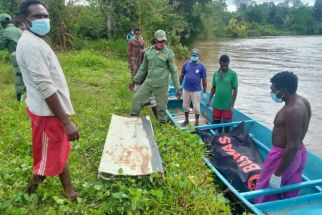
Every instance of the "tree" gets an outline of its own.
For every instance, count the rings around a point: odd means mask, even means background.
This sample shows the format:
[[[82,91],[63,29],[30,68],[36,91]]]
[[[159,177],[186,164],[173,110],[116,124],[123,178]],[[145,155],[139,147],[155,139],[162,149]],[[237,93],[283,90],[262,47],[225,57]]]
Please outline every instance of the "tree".
[[[227,6],[225,1],[222,1],[218,0],[220,1],[215,1],[209,2],[205,4],[195,4],[193,10],[193,16],[198,17],[200,20],[200,24],[198,27],[199,34],[199,38],[206,39],[212,39],[216,37],[225,36],[226,36],[226,31],[225,26],[227,26],[229,21],[229,15],[226,10]]]
[[[174,13],[183,18],[183,21],[187,23],[187,28],[186,28],[181,32],[180,37],[180,42],[184,44],[188,44],[192,42],[201,32],[201,20],[200,16],[196,16],[193,11],[194,11],[194,6],[199,5],[197,6],[202,6],[210,2],[217,2],[217,0],[213,1],[209,0],[170,0],[170,5],[173,7]]]
[[[315,0],[314,7],[313,6],[313,11],[314,17],[317,21],[322,22],[322,0]]]
[[[291,28],[301,34],[314,34],[315,26],[315,24],[313,16],[313,12],[311,8],[304,6],[300,6],[302,7],[295,8],[293,12],[292,11],[293,17],[293,22],[291,26]]]
[[[70,42],[70,38],[68,32],[68,26],[66,20],[66,8],[65,1],[63,0],[46,0],[45,3],[46,3],[48,7],[48,11],[50,15],[51,22],[52,28],[51,34],[52,36],[51,38],[53,43],[58,45],[62,51],[66,51],[68,47]]]
[[[272,2],[268,2],[270,3],[263,3],[265,4],[268,11],[267,23],[272,24],[273,24],[274,20],[274,17],[275,19],[277,13],[277,9],[276,5]]]
[[[267,21],[268,17],[268,11],[266,7],[265,9],[265,5],[262,5],[252,4],[248,6],[247,7],[245,10],[245,18],[248,22],[253,23],[264,23]]]
[[[141,28],[143,33],[145,37],[149,39],[153,37],[156,29],[161,29],[165,27],[165,15],[167,11],[168,7],[168,2],[165,0],[154,1],[142,0],[137,0],[137,8],[136,12],[137,18],[137,25]]]
[[[233,1],[237,8],[237,9],[241,11],[245,9],[252,1],[253,0],[235,0]]]
[[[133,0],[97,0],[92,3],[96,3],[97,7],[98,5],[104,17],[105,17],[106,23],[105,29],[107,30],[106,34],[108,38],[119,36],[122,36],[132,28],[135,27],[135,21],[137,17],[136,16],[137,1]]]
[[[227,30],[230,36],[234,37],[238,37],[245,36],[247,28],[247,26],[243,23],[238,22],[237,19],[233,18],[231,18],[229,22],[229,24],[227,28]]]
[[[105,18],[102,14],[100,8],[96,5],[74,5],[69,3],[66,8],[66,15],[67,15],[66,19],[68,22],[68,32],[73,39],[79,38],[82,39],[97,39],[106,37],[106,22]]]
[[[299,7],[303,6],[303,2],[302,4],[301,0],[284,0],[284,4],[290,6],[295,7]]]
[[[6,13],[12,15],[13,15],[17,13],[18,7],[21,2],[21,0],[11,0],[7,1],[5,0],[1,0],[0,3],[0,14],[2,13]]]

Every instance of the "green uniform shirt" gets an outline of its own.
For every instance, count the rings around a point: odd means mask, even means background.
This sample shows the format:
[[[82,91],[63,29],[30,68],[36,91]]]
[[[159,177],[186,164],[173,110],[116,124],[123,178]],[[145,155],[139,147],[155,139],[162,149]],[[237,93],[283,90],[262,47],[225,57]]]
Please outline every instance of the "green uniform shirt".
[[[174,61],[174,52],[166,47],[162,50],[156,50],[154,46],[152,46],[145,51],[143,62],[139,69],[138,73],[136,75],[133,80],[137,83],[141,83],[144,78],[146,77],[145,83],[152,87],[168,87],[169,83],[169,73],[171,74],[171,78],[177,90],[180,88],[179,84],[178,71]]]
[[[230,110],[232,97],[232,93],[233,89],[237,89],[238,87],[238,82],[237,75],[233,70],[229,69],[228,70],[221,79],[219,75],[219,70],[215,71],[213,77],[212,87],[216,90],[212,105],[215,108],[221,110]]]
[[[22,32],[19,28],[15,27],[12,23],[9,23],[4,30],[0,32],[0,50],[8,48],[9,53],[15,52],[16,50],[17,43],[22,34]]]

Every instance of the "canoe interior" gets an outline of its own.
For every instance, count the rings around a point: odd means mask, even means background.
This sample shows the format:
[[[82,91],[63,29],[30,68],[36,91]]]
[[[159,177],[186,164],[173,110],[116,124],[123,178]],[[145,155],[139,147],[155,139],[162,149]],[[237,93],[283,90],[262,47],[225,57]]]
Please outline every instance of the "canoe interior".
[[[282,214],[301,214],[305,210],[306,214],[322,214],[322,183],[320,183],[315,186],[311,186],[302,188],[298,197],[290,199],[281,200],[263,204],[253,204],[251,200],[245,199],[242,194],[235,190],[235,193],[239,199],[249,207],[256,214]],[[268,128],[259,122],[255,121],[250,123],[246,124],[246,128],[255,141],[259,153],[264,161],[272,145],[272,131]],[[322,179],[322,159],[308,150],[307,162],[302,177],[302,182],[308,182]],[[170,87],[168,106],[168,114],[172,122],[178,127],[182,128],[180,125],[184,118],[182,107],[182,100],[178,100],[172,92]],[[207,98],[203,98],[201,102],[201,114],[202,119],[200,125],[205,124],[212,124],[212,109],[206,106]],[[234,110],[233,121],[243,121],[250,120],[252,119],[238,110]],[[189,125],[193,126],[194,114],[190,113],[189,117],[193,122]],[[227,180],[223,179],[223,181],[226,185],[230,185]],[[215,170],[213,169],[217,176],[218,176]]]

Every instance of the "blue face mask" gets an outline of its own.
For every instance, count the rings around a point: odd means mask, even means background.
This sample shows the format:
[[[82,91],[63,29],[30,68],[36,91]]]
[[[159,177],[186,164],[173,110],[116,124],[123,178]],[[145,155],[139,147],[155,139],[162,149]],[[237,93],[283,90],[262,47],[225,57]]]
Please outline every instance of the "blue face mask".
[[[278,103],[282,103],[284,101],[282,100],[283,96],[282,98],[278,98],[277,95],[280,91],[281,89],[276,93],[271,92],[270,95],[273,100],[274,101]]]
[[[194,62],[198,62],[199,58],[198,56],[191,56],[191,61]]]
[[[31,21],[32,26],[30,28],[31,31],[36,34],[40,36],[43,36],[47,34],[48,32],[49,34],[50,28],[50,20],[48,19],[39,19]]]

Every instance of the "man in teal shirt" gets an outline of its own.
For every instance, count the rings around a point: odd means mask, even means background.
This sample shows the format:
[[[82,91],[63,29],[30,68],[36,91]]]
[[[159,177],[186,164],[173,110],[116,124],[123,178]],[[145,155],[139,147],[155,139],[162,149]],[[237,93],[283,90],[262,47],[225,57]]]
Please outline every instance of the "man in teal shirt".
[[[212,99],[215,93],[215,97],[212,103],[213,111],[213,124],[231,122],[235,103],[237,95],[238,89],[238,80],[236,72],[235,72],[229,68],[230,58],[226,55],[222,55],[219,60],[220,68],[214,72],[211,92],[207,106],[210,106]],[[229,132],[229,127],[225,127],[225,132]],[[222,128],[219,128],[218,131],[220,133],[222,132]]]
[[[170,74],[177,93],[177,97],[180,98],[181,94],[178,75],[178,71],[174,61],[174,55],[173,51],[166,47],[166,40],[167,42],[166,34],[163,30],[159,30],[155,32],[156,44],[145,51],[143,62],[133,80],[134,84],[139,84],[146,78],[144,82],[136,92],[133,98],[132,103],[132,107],[131,116],[138,116],[143,107],[147,100],[151,95],[153,93],[155,97],[157,108],[157,113],[159,122],[163,123],[167,122],[167,113],[166,115],[168,96],[169,74]]]
[[[14,76],[15,78],[15,84],[16,96],[18,101],[22,101],[23,95],[26,89],[24,84],[20,70],[16,60],[16,49],[17,43],[20,37],[21,37],[22,31],[11,23],[11,17],[7,14],[1,14],[0,17],[0,22],[3,29],[5,29],[0,32],[0,50],[7,49],[9,52],[12,60]]]

